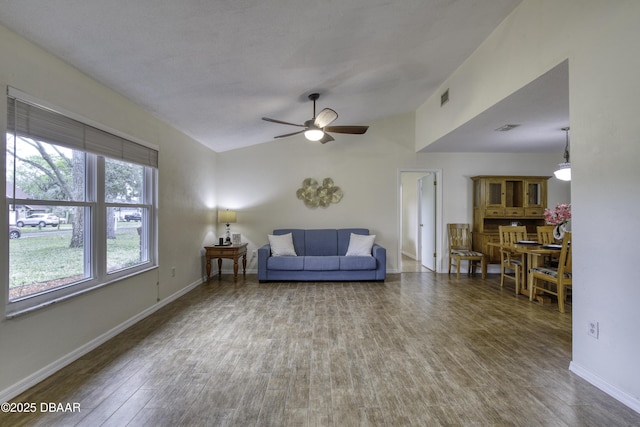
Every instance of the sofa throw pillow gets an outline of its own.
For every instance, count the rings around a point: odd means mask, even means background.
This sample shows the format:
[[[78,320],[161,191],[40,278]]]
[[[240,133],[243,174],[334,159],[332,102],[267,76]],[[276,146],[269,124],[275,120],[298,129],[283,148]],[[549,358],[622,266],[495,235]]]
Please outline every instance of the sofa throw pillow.
[[[271,256],[297,256],[293,243],[292,237],[292,233],[289,233],[281,235],[268,235],[269,242],[271,249]]]
[[[376,235],[363,235],[351,233],[350,238],[349,245],[345,256],[372,256],[372,248]]]

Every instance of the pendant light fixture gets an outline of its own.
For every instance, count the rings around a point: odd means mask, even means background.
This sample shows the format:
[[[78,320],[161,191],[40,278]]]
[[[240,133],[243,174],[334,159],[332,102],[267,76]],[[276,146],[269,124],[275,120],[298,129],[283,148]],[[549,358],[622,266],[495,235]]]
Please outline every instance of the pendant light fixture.
[[[564,154],[564,162],[559,164],[557,169],[554,174],[556,178],[564,181],[571,181],[571,166],[569,158],[569,126],[561,129],[566,132],[566,142]]]

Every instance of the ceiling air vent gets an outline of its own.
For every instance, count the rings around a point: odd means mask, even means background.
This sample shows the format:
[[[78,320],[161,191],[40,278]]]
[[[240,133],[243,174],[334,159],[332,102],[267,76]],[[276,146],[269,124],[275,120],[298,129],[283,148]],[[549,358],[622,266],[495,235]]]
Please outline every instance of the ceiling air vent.
[[[441,99],[441,107],[446,103],[449,101],[449,89],[447,89],[443,94],[442,92]]]
[[[519,124],[507,124],[495,129],[495,131],[504,132],[509,131],[521,125]]]

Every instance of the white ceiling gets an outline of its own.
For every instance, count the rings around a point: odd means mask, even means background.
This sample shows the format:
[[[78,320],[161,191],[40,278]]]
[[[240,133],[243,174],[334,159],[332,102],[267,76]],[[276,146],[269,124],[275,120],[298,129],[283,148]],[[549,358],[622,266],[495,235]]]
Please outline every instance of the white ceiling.
[[[416,110],[522,0],[323,0],[180,0],[0,0],[0,23],[100,81],[215,151],[219,152],[271,141],[273,136],[298,129],[260,120],[265,116],[299,124],[312,117],[312,106],[306,96],[313,91],[322,93],[317,108],[331,107],[340,114],[334,125],[360,124]],[[540,151],[546,142],[546,136],[531,130],[518,140],[519,146],[496,145],[504,135],[480,138],[472,133],[493,127],[495,123],[520,122],[523,126],[505,134],[528,131],[525,124],[543,120],[558,128],[568,124],[568,94],[564,101],[564,117],[548,117],[549,102],[525,101],[516,96],[508,106],[488,113],[437,142],[429,151]],[[562,151],[565,136],[561,135],[553,151]],[[360,136],[336,135],[336,142]],[[542,96],[538,89],[527,94]],[[558,91],[548,94],[558,99]]]

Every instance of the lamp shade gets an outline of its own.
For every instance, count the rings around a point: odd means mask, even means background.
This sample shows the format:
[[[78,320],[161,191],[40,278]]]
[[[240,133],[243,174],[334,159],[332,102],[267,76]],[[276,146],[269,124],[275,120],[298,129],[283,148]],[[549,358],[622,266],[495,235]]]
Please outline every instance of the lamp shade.
[[[559,164],[557,169],[554,173],[555,177],[560,180],[567,181],[571,181],[571,164],[569,158],[569,135],[568,135],[570,128],[566,127],[561,130],[565,131],[566,137],[566,142],[564,154],[564,162]]]
[[[560,167],[554,173],[555,177],[560,180],[566,181],[570,181],[571,179],[571,167],[570,163],[564,162],[566,163],[560,163],[558,166]]]
[[[219,210],[218,213],[218,223],[236,223],[237,219],[237,215],[235,211],[227,210]]]

